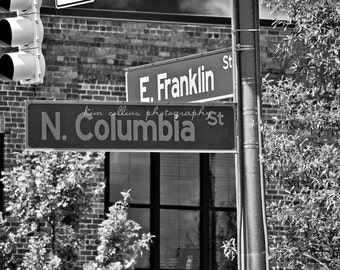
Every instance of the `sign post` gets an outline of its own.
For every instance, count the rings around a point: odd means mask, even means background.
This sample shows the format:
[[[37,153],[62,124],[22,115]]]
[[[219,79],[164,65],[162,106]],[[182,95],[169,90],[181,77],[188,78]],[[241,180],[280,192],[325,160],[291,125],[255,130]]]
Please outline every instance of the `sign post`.
[[[233,34],[233,45],[235,64],[235,77],[236,101],[238,105],[239,125],[239,147],[238,151],[239,163],[238,200],[238,243],[239,265],[239,270],[264,270],[269,269],[267,257],[267,241],[265,217],[265,194],[260,156],[261,156],[261,146],[259,126],[261,111],[260,65],[259,47],[259,7],[258,0],[233,0],[233,18],[232,22]]]

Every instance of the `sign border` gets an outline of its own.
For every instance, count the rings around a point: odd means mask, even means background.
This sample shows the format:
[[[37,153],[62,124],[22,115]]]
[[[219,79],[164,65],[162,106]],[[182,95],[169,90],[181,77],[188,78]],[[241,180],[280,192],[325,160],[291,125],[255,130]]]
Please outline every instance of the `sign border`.
[[[184,153],[237,153],[238,145],[237,146],[238,139],[237,116],[237,104],[234,102],[217,102],[197,104],[198,103],[156,103],[148,104],[150,103],[132,102],[115,102],[93,101],[86,101],[78,100],[80,101],[58,100],[25,100],[25,150],[38,151],[75,151],[84,152],[88,151],[95,152],[150,152],[169,153],[169,152]],[[28,128],[28,115],[27,111],[30,104],[49,104],[47,103],[56,104],[66,104],[70,105],[74,104],[89,105],[126,105],[157,106],[157,105],[162,106],[166,105],[171,106],[196,107],[200,105],[204,106],[217,107],[221,106],[232,107],[234,114],[233,118],[234,130],[234,148],[226,150],[213,150],[191,149],[135,149],[95,148],[52,148],[54,147],[48,148],[33,148],[28,145],[28,139],[29,135]]]
[[[94,2],[94,0],[82,0],[74,1],[73,3],[65,4],[58,5],[58,0],[55,0],[55,5],[57,9],[61,9],[71,7],[80,5],[85,4],[86,4]]]
[[[142,65],[135,66],[131,67],[124,68],[125,72],[126,72],[152,67],[164,65],[179,62],[190,60],[213,55],[218,54],[225,52],[232,52],[232,48],[228,46],[228,48],[217,49],[215,50],[199,53],[192,54],[185,56],[159,61],[154,62]]]

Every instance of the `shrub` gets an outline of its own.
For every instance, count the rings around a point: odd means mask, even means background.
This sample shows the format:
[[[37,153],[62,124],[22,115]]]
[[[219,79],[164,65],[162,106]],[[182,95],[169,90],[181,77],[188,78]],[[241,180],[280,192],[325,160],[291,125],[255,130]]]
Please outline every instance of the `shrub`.
[[[122,192],[123,200],[118,201],[112,206],[109,209],[108,219],[103,221],[100,225],[99,232],[100,244],[97,249],[98,251],[98,255],[95,262],[87,264],[85,268],[87,270],[110,270],[133,269],[137,262],[138,257],[142,254],[143,249],[148,249],[153,236],[150,233],[141,235],[137,232],[142,228],[139,224],[132,220],[128,219],[128,200],[130,197],[130,191]]]
[[[9,226],[8,228],[5,224],[6,221],[3,218],[1,211],[0,213],[0,269],[15,269],[14,257],[13,255],[15,250],[14,241],[14,236],[13,234],[9,232]]]
[[[4,190],[7,194],[9,199],[7,210],[18,220],[19,224],[16,236],[28,238],[29,242],[29,251],[25,256],[21,268],[27,270],[39,269],[43,270],[48,269],[69,270],[73,268],[77,260],[78,248],[81,243],[81,235],[76,233],[81,217],[90,212],[94,194],[102,189],[95,186],[95,174],[103,155],[95,155],[90,153],[62,152],[32,152],[26,151],[18,155],[17,164],[11,171],[5,172],[2,181],[4,185]]]

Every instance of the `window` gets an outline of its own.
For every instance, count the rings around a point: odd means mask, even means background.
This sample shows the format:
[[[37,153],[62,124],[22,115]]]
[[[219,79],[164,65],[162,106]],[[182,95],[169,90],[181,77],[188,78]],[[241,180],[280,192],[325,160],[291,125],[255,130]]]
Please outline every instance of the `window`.
[[[224,258],[221,241],[236,237],[236,202],[235,179],[235,158],[233,154],[166,153],[122,153],[108,153],[106,157],[107,170],[106,209],[115,202],[121,198],[120,191],[131,189],[130,218],[141,224],[144,232],[150,232],[156,236],[150,250],[138,263],[136,269],[197,269],[212,270],[219,269],[232,270],[237,269],[236,263],[230,263]]]

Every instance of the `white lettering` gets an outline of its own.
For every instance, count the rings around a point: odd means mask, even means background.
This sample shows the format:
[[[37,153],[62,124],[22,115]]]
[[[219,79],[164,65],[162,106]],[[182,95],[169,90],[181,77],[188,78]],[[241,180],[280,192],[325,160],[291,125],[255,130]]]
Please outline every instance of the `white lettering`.
[[[104,119],[95,120],[92,115],[81,113],[77,116],[75,123],[75,128],[77,136],[84,141],[88,141],[94,137],[101,141],[107,140],[109,137],[111,141],[150,141],[154,142],[159,141],[182,141],[184,142],[195,141],[195,127],[192,121],[188,120],[181,122],[179,115],[182,115],[193,118],[202,112],[197,113],[196,111],[178,112],[172,112],[158,113],[156,106],[152,113],[148,111],[148,115],[155,115],[157,120],[143,120],[120,118],[119,119],[117,114],[111,114],[110,120],[108,121]],[[84,130],[85,124],[83,121],[85,119],[89,121],[96,121],[91,125],[86,122],[86,127],[93,126],[93,132]],[[169,120],[165,120],[163,116],[174,116]]]
[[[138,132],[139,128],[139,126],[142,130],[143,141],[148,141],[148,131],[147,133],[149,126],[151,129],[152,135],[152,139],[153,141],[157,141],[157,127],[155,122],[150,120],[145,122],[146,121],[140,120],[134,120],[133,130],[134,134],[133,135],[133,139],[134,141],[138,141],[139,136]]]
[[[166,73],[161,73],[157,75],[157,97],[158,101],[166,101],[171,98],[172,99],[181,98],[179,97],[194,95],[211,91],[215,91],[214,76],[214,72],[211,70],[205,70],[205,67],[202,65],[197,68],[197,72],[194,72],[192,68],[188,69],[188,74],[177,77],[168,78]]]
[[[210,111],[209,115],[206,118],[207,122],[210,126],[214,126],[218,124],[218,125],[223,126],[224,124],[223,120],[221,120],[225,117],[224,116],[221,111],[217,113],[214,111]]]
[[[47,140],[47,126],[56,140],[60,140],[60,112],[56,112],[55,115],[55,125],[54,125],[46,112],[42,112],[41,114],[42,120],[41,119],[42,131],[42,140]]]
[[[195,141],[195,129],[193,123],[190,121],[183,121],[183,128],[181,132],[181,136],[184,142],[185,141]]]
[[[212,91],[216,90],[214,88],[214,73],[211,71],[207,71],[205,74],[205,90],[208,91],[208,90]],[[209,83],[210,80],[210,85]]]
[[[180,96],[180,86],[179,79],[176,77],[175,76],[172,80],[171,94],[173,98],[181,97]]]
[[[165,86],[163,82],[161,81],[167,78],[167,73],[162,73],[157,75],[157,81],[158,97],[158,101],[161,101],[162,99],[162,97],[161,90],[165,90]],[[167,98],[167,93],[165,98],[166,100]]]
[[[181,97],[184,96],[184,89],[186,89],[186,95],[188,95],[188,77],[186,76],[180,76],[180,92],[181,96],[180,94]]]
[[[170,121],[164,120],[163,121],[163,117],[159,117],[159,130],[158,134],[159,138],[159,141],[169,141],[171,138],[173,134],[173,129],[171,124]],[[166,128],[166,132],[165,130]]]
[[[94,127],[94,130],[96,138],[103,141],[104,140],[109,136],[109,126],[107,122],[104,120],[102,119],[97,121]],[[101,133],[100,129],[101,130],[102,128],[103,132]]]
[[[89,121],[92,120],[93,116],[90,114],[80,113],[77,118],[75,123],[75,127],[76,133],[79,138],[84,141],[89,141],[93,136],[93,135],[90,131],[88,134],[84,134],[80,128],[82,120],[85,118],[89,120]]]
[[[197,92],[196,79],[197,73],[192,73],[192,69],[190,67],[189,72],[189,95],[192,95],[193,94],[192,90],[193,92],[194,90],[194,94],[197,94]]]
[[[117,133],[117,137],[122,141],[132,141],[132,131],[131,120],[127,120],[126,123],[126,130],[124,135],[123,132],[123,124],[122,120],[117,120],[117,129],[116,127]],[[113,123],[116,124],[116,122]]]
[[[232,67],[232,56],[230,55],[225,55],[223,56],[223,60],[224,66],[223,64],[223,69],[228,70],[226,69],[231,69]]]
[[[145,94],[147,90],[146,86],[143,85],[148,82],[149,82],[149,76],[144,77],[140,78],[140,101],[143,102],[151,102],[151,98],[149,97],[144,97],[144,93]]]

